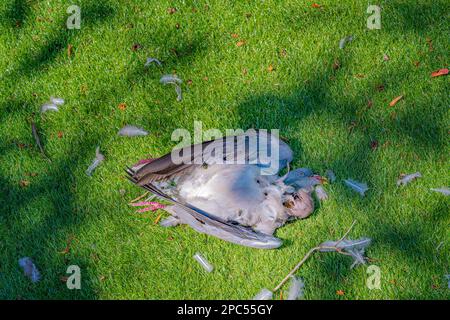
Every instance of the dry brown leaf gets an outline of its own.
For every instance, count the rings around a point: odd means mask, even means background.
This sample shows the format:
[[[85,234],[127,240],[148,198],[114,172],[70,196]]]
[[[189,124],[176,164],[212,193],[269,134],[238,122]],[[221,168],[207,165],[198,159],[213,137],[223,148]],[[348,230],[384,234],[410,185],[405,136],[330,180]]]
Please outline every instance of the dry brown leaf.
[[[403,98],[403,95],[401,95],[397,97],[392,100],[389,104],[390,108],[391,107],[395,106],[398,102],[399,101]]]
[[[240,47],[244,45],[245,43],[245,41],[241,40],[242,41],[238,41],[236,44],[236,46]]]
[[[271,72],[275,70],[273,66],[270,64],[267,69],[269,73],[270,72]]]
[[[173,7],[171,7],[167,9],[167,11],[169,14],[173,14],[177,12],[177,9]]]
[[[311,7],[316,8],[321,8],[322,6],[320,4],[314,3],[311,5]]]
[[[232,33],[231,36],[233,38],[239,38],[239,35],[235,33]]]
[[[120,103],[118,106],[118,108],[122,111],[126,110],[126,104],[124,103]]]
[[[63,136],[63,132],[62,131],[58,131],[57,134],[57,135],[60,140]]]
[[[340,296],[344,296],[345,294],[346,293],[342,290],[338,290],[337,289],[336,294]]]
[[[431,77],[436,77],[446,75],[449,73],[449,69],[445,68],[441,69],[440,69],[431,73]]]
[[[25,187],[29,186],[30,182],[27,180],[20,180],[19,184],[20,184],[21,187]]]

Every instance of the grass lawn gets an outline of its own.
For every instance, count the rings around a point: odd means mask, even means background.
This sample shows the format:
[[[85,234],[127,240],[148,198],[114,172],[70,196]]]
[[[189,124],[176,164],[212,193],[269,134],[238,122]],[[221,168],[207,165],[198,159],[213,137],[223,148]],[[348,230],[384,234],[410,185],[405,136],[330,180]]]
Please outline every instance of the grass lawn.
[[[310,248],[326,240],[338,238],[357,219],[351,238],[367,236],[375,240],[366,253],[381,270],[381,290],[369,290],[365,285],[368,275],[364,266],[350,270],[351,258],[331,253],[314,255],[296,274],[305,278],[305,299],[449,299],[445,275],[449,273],[449,199],[428,189],[449,185],[449,76],[431,78],[432,71],[449,67],[449,1],[377,1],[382,8],[381,30],[367,29],[367,1],[318,1],[322,8],[313,8],[313,1],[210,1],[172,1],[76,0],[81,10],[81,30],[66,29],[67,9],[73,1],[2,0],[0,8],[0,299],[251,299],[262,287],[273,288]],[[160,212],[139,214],[126,203],[143,193],[124,178],[124,167],[148,156],[158,157],[172,150],[171,134],[176,127],[192,130],[196,120],[203,122],[203,128],[276,128],[296,152],[293,167],[309,167],[321,175],[328,169],[335,171],[338,181],[325,187],[330,199],[318,205],[312,217],[286,225],[275,233],[286,243],[281,249],[267,251],[242,247],[197,233],[186,226],[165,229],[153,223]],[[31,284],[18,265],[18,258],[31,256],[42,274],[42,281]],[[79,265],[82,277],[82,290],[68,290],[61,280],[69,265]],[[158,83],[161,75],[175,72],[183,81],[183,100],[177,103],[174,88]],[[151,132],[148,136],[129,138],[116,135],[125,123],[140,126]],[[39,113],[40,107],[51,95],[66,99],[59,112]],[[342,184],[347,177],[366,182],[370,189],[363,198]],[[89,177],[84,173],[93,158],[98,144],[107,160]],[[31,134],[30,120],[34,118],[50,163],[41,156]],[[424,177],[400,188],[395,185],[400,174],[420,171]],[[191,257],[199,250],[216,268],[207,275]],[[164,65],[143,68],[147,57],[157,57]],[[338,41],[346,35],[354,35],[354,40],[341,50]],[[401,94],[404,98],[391,108],[389,102]],[[68,253],[61,253],[73,237]],[[176,7],[176,12],[169,14],[169,7]]]

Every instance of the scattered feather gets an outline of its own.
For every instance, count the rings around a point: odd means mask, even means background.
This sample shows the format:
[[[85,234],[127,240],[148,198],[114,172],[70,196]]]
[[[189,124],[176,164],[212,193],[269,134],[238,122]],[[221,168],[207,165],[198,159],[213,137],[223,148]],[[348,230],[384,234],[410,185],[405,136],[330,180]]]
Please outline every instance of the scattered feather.
[[[26,276],[34,283],[38,282],[40,280],[41,276],[37,268],[30,257],[24,257],[20,259],[19,260],[19,266],[23,269],[25,276]]]
[[[336,177],[333,171],[331,170],[327,170],[325,173],[325,175],[328,179],[330,182],[331,183],[335,182],[336,181]]]
[[[440,69],[431,73],[431,77],[436,77],[446,75],[449,73],[449,69],[445,68],[441,69]]]
[[[55,97],[50,97],[50,99],[51,103],[52,103],[58,106],[63,105],[65,101],[64,100],[63,98]]]
[[[324,242],[320,245],[318,251],[322,252],[343,251],[349,254],[354,258],[354,262],[351,267],[352,268],[357,265],[366,263],[366,259],[364,255],[365,253],[365,249],[371,244],[372,240],[369,238],[364,237],[356,240],[345,239],[336,241],[328,241]]]
[[[176,218],[172,216],[169,217],[160,221],[159,225],[163,227],[172,227],[176,226],[180,223],[179,219]]]
[[[446,196],[449,196],[450,194],[450,189],[446,187],[441,187],[443,188],[432,188],[429,190],[440,193]]]
[[[118,133],[119,136],[130,136],[128,137],[137,136],[144,136],[148,135],[148,132],[141,128],[134,126],[130,125],[126,125],[121,129],[120,130]]]
[[[403,95],[401,95],[397,97],[392,100],[389,104],[390,107],[392,107],[396,105],[398,101],[400,101],[403,97]]]
[[[304,295],[304,284],[303,279],[295,276],[291,276],[291,284],[289,289],[288,294],[287,300],[295,300],[302,299]]]
[[[167,74],[169,75],[164,75],[160,78],[160,82],[163,84],[181,84],[182,82],[182,80],[175,75]]]
[[[204,270],[208,272],[208,273],[213,271],[213,267],[201,254],[197,252],[193,257],[204,269]]]
[[[252,299],[255,300],[272,300],[273,296],[273,292],[266,288],[264,288]]]
[[[178,85],[176,85],[175,88],[175,90],[177,94],[177,101],[181,101],[182,99],[182,91],[180,86]]]
[[[177,94],[177,101],[181,101],[182,99],[182,92],[180,84],[182,83],[182,80],[180,79],[175,75],[163,75],[160,80],[161,83],[164,84],[171,84],[175,86],[175,90]]]
[[[414,173],[406,175],[401,175],[401,177],[398,181],[397,179],[397,186],[404,185],[405,185],[418,178],[421,178],[422,176],[420,172],[415,172],[417,173]]]
[[[362,196],[364,196],[366,191],[368,190],[367,184],[365,183],[358,182],[352,179],[347,179],[343,182],[349,187],[360,194]]]
[[[147,67],[152,63],[156,63],[158,66],[162,66],[162,64],[158,59],[154,58],[148,57],[144,66]]]
[[[328,199],[328,195],[324,189],[321,185],[319,185],[315,187],[315,193],[317,197],[320,201],[324,201]]]
[[[100,153],[100,150],[98,146],[97,145],[96,151],[96,155],[92,163],[88,168],[85,173],[89,176],[91,176],[93,171],[105,160],[104,155]]]
[[[344,49],[345,45],[350,42],[354,40],[353,36],[349,35],[351,36],[347,36],[341,39],[339,43],[339,47],[340,49]]]
[[[45,103],[45,104],[41,106],[41,113],[44,113],[48,111],[57,111],[55,112],[59,111],[59,109],[57,105],[53,103]]]

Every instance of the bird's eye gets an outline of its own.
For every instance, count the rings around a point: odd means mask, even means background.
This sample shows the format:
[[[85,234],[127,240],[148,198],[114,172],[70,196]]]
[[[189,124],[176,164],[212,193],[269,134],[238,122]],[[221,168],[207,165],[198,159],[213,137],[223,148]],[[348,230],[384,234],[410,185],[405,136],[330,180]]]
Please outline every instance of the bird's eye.
[[[264,196],[267,196],[269,194],[266,192],[264,192]]]
[[[260,184],[260,180],[256,180],[257,183]]]

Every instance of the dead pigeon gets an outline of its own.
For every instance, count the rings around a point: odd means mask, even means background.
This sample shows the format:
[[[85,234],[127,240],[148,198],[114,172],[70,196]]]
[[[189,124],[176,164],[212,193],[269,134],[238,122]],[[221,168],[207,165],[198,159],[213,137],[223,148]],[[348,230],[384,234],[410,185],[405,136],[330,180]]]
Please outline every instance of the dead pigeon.
[[[172,204],[163,209],[179,220],[179,223],[188,224],[197,231],[209,234],[230,242],[252,247],[269,249],[280,247],[282,241],[272,236],[275,230],[291,219],[308,217],[314,209],[314,204],[309,193],[298,188],[296,179],[290,179],[288,184],[285,180],[289,175],[281,177],[277,173],[292,161],[293,153],[288,145],[276,137],[270,134],[263,140],[261,131],[249,130],[247,134],[218,139],[178,149],[158,159],[129,168],[127,172],[131,181]],[[279,147],[279,157],[274,169],[262,161],[261,154]],[[257,148],[247,148],[252,139],[267,142],[258,144]],[[181,155],[181,160],[174,161],[173,154]],[[238,157],[245,159],[244,163],[236,163]],[[235,152],[240,149],[243,153]]]

